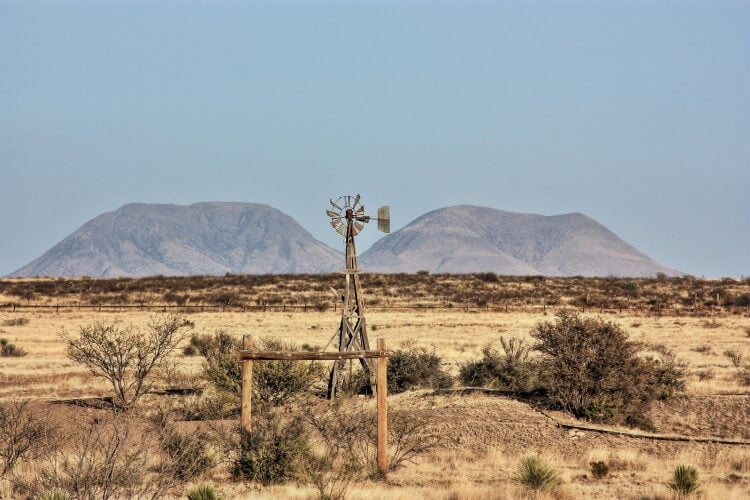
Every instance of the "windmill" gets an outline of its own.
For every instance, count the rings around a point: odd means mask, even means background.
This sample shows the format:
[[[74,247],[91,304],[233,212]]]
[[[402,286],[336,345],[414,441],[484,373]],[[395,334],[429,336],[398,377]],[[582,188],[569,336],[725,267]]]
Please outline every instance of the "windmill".
[[[343,300],[341,321],[337,333],[333,336],[338,338],[338,348],[339,352],[370,350],[366,329],[363,299],[360,283],[355,246],[355,238],[371,220],[377,220],[379,230],[385,233],[390,233],[390,210],[388,206],[379,207],[376,218],[365,213],[365,207],[361,203],[361,198],[358,193],[356,196],[342,196],[336,200],[330,200],[331,209],[325,211],[330,218],[332,227],[344,237],[346,267],[345,272],[345,288],[343,293],[336,292]],[[335,362],[331,370],[328,388],[328,397],[333,399],[342,381],[346,366],[343,359]],[[372,394],[376,392],[374,360],[370,359],[361,359],[362,367],[368,373]]]

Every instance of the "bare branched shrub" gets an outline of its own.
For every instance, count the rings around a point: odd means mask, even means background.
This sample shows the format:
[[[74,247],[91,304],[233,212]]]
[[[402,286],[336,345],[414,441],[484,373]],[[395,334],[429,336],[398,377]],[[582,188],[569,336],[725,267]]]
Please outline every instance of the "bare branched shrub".
[[[152,370],[161,366],[167,357],[184,337],[182,330],[190,325],[178,316],[153,317],[146,331],[139,331],[131,326],[122,328],[116,324],[105,325],[100,323],[82,326],[77,336],[65,331],[62,336],[67,346],[68,356],[75,361],[87,365],[93,374],[107,379],[111,384],[114,394],[114,401],[118,407],[127,410],[151,387],[147,379]]]
[[[85,428],[79,430],[72,441],[73,446],[68,449],[61,449],[48,455],[47,461],[36,464],[33,476],[16,486],[31,496],[35,496],[44,491],[58,489],[73,498],[92,499],[103,499],[138,496],[149,490],[157,496],[161,486],[158,481],[146,481],[149,468],[149,447],[144,445],[142,436],[135,432],[132,423],[121,417],[105,422],[96,420]]]
[[[395,470],[408,463],[415,463],[418,456],[440,447],[443,443],[443,436],[433,428],[429,417],[406,410],[400,409],[389,412],[388,432],[389,436],[389,470]]]
[[[176,417],[172,412],[158,411],[152,419],[158,442],[163,455],[163,459],[158,467],[159,474],[168,478],[172,478],[177,482],[186,482],[202,476],[215,466],[215,461],[209,450],[208,444],[210,440],[208,435],[201,429],[189,433],[178,430],[173,423]]]
[[[743,354],[735,350],[726,350],[724,353],[725,356],[731,360],[734,367],[736,368],[740,368],[742,364]]]
[[[342,401],[331,407],[328,411],[317,413],[315,409],[309,409],[306,415],[307,419],[317,431],[319,437],[328,453],[371,474],[375,473],[376,456],[377,424],[374,408]],[[410,462],[414,462],[418,456],[441,446],[443,441],[442,436],[432,425],[428,417],[417,412],[398,409],[388,411],[389,470],[395,470]]]
[[[52,428],[48,421],[34,416],[28,409],[28,401],[13,401],[0,406],[0,458],[2,462],[0,477],[11,471],[17,463],[30,459],[42,453],[52,434]]]

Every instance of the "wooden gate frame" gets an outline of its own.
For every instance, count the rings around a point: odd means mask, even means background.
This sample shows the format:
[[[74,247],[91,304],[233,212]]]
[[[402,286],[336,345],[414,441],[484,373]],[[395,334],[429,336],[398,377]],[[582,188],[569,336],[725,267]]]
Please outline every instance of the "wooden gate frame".
[[[377,350],[332,352],[264,351],[253,351],[252,336],[246,335],[243,338],[243,348],[239,354],[242,365],[241,414],[241,426],[244,432],[251,433],[253,365],[253,360],[283,360],[298,361],[307,360],[334,361],[352,359],[377,359],[376,377],[377,409],[377,466],[380,471],[386,472],[388,466],[387,447],[387,358],[394,355],[394,351],[387,350],[385,339],[381,338],[377,339]]]

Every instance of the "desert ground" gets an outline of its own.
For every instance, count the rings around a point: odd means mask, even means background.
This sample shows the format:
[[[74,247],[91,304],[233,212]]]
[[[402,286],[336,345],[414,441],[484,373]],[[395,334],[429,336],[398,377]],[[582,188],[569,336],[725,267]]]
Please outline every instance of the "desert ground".
[[[497,391],[464,391],[458,381],[450,391],[424,389],[389,395],[389,409],[407,411],[427,420],[433,432],[442,436],[441,444],[382,478],[363,479],[348,486],[345,497],[368,499],[403,498],[527,498],[532,494],[512,480],[521,459],[534,452],[559,472],[564,483],[555,493],[536,493],[538,498],[672,498],[667,483],[674,468],[682,463],[696,466],[700,474],[700,493],[704,498],[750,498],[750,388],[740,374],[750,360],[750,314],[745,307],[721,307],[721,297],[746,295],[750,283],[723,281],[728,292],[711,293],[722,283],[702,280],[689,286],[706,291],[702,296],[719,302],[691,311],[696,295],[688,295],[681,308],[663,302],[657,311],[647,305],[639,309],[606,303],[581,304],[579,291],[544,303],[534,291],[538,281],[520,282],[517,288],[535,299],[489,308],[487,302],[469,307],[445,304],[448,291],[442,297],[420,296],[422,304],[443,304],[440,308],[389,309],[388,305],[409,305],[409,293],[388,283],[373,286],[367,320],[370,342],[383,337],[391,350],[424,350],[440,356],[444,369],[455,376],[463,364],[481,358],[483,346],[498,346],[500,338],[516,337],[533,344],[530,332],[537,323],[554,320],[555,309],[570,307],[586,316],[599,317],[622,326],[634,340],[648,347],[662,344],[686,366],[686,391],[673,400],[656,404],[650,413],[657,432],[590,424],[559,411],[547,411],[529,402]],[[105,418],[111,410],[76,403],[110,395],[108,384],[68,357],[61,335],[98,322],[142,328],[160,310],[76,307],[67,296],[34,292],[19,300],[19,288],[34,281],[4,280],[6,287],[0,298],[0,335],[27,353],[22,357],[0,357],[0,405],[27,399],[32,412],[51,418],[62,435],[94,419]],[[245,334],[329,349],[341,314],[330,307],[252,309],[235,303],[221,309],[177,311],[194,325],[191,334],[213,334],[220,330],[238,338]],[[305,483],[270,486],[231,480],[219,457],[216,466],[200,478],[167,490],[165,496],[181,497],[190,486],[211,483],[224,498],[314,498],[317,492]],[[202,357],[183,355],[186,339],[170,357],[180,375],[158,379],[143,405],[152,409],[175,404],[175,399],[196,397],[164,394],[177,380],[199,386]],[[136,292],[137,282],[120,304],[152,302],[170,292]],[[0,497],[21,497],[11,473],[0,478]],[[610,468],[606,477],[593,478],[590,463],[603,460]],[[325,292],[308,292],[302,287],[295,291],[314,304]],[[640,303],[639,291],[628,287],[628,303]],[[33,463],[19,466],[14,474],[33,474]],[[608,296],[598,283],[586,297]],[[639,289],[664,287],[664,282],[643,282]],[[64,307],[32,308],[31,304],[60,305]],[[177,422],[187,428],[201,423]],[[360,400],[365,405],[375,406],[372,400]]]

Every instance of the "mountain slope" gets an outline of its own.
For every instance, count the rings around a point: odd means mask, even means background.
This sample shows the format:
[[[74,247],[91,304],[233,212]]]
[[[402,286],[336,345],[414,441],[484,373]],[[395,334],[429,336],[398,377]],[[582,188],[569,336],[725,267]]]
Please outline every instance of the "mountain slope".
[[[291,217],[267,205],[247,203],[198,203],[188,206],[157,204],[129,204],[91,220],[37,259],[11,274],[11,276],[123,276],[220,274],[231,273],[305,273],[328,272],[338,269],[343,258],[340,253],[316,240]]]
[[[587,216],[578,213],[550,216],[507,212],[484,207],[464,205],[439,209],[419,217],[400,230],[381,239],[362,255],[359,260],[363,269],[375,272],[413,272],[424,270],[436,273],[493,272],[506,275],[593,276],[652,276],[661,272],[671,275],[680,274],[659,264],[626,243],[605,227]]]

